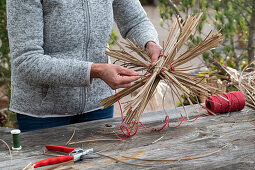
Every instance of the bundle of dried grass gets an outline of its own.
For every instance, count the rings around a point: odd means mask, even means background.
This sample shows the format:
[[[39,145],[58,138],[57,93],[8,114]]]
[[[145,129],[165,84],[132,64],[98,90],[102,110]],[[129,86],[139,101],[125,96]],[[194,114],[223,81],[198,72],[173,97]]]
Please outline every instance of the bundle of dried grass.
[[[235,69],[228,67],[223,67],[223,68],[230,77],[230,80],[231,84],[232,84],[245,95],[246,101],[246,105],[251,106],[249,107],[255,108],[255,68],[251,66],[254,64],[255,64],[255,61],[246,67],[240,72],[239,72]]]
[[[189,100],[190,104],[193,104],[190,99],[191,96],[209,96],[213,93],[217,93],[218,89],[210,86],[206,82],[202,81],[205,77],[205,74],[192,74],[185,72],[189,70],[194,70],[198,68],[179,67],[207,51],[218,46],[219,42],[222,42],[221,34],[216,33],[211,35],[211,33],[199,44],[191,48],[188,48],[185,53],[178,55],[178,53],[193,33],[192,40],[194,37],[199,25],[202,14],[195,16],[189,16],[185,22],[180,23],[180,19],[176,18],[170,31],[166,41],[163,45],[162,55],[154,66],[150,66],[151,62],[150,55],[145,51],[138,47],[136,43],[126,40],[125,47],[139,55],[137,56],[126,50],[124,48],[120,43],[116,42],[116,43],[120,48],[119,50],[107,48],[106,54],[124,63],[123,65],[128,68],[131,68],[137,71],[143,71],[147,72],[142,76],[140,80],[136,82],[130,87],[120,91],[117,95],[114,95],[102,100],[102,105],[106,108],[110,106],[122,98],[139,88],[141,88],[140,92],[127,103],[124,109],[124,113],[126,116],[123,121],[124,123],[129,124],[134,121],[138,122],[146,106],[153,95],[157,86],[160,81],[163,81],[168,84],[171,90],[171,93],[176,95],[181,102],[181,95],[186,97]]]

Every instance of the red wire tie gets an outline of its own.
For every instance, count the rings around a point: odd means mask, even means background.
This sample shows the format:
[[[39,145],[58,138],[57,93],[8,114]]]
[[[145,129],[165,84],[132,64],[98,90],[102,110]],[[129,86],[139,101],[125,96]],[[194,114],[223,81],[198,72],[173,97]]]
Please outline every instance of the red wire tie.
[[[171,62],[169,64],[171,69],[168,70],[164,69],[162,70],[167,71],[175,71],[175,70],[172,65]],[[167,56],[162,54],[158,56],[161,57],[163,56],[165,59]]]

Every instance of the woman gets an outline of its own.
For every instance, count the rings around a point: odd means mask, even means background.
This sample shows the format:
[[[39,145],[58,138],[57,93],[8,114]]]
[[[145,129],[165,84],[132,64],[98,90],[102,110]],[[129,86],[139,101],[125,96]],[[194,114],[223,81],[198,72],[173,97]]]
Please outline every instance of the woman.
[[[141,48],[145,48],[151,54],[153,62],[156,62],[161,50],[158,44],[157,34],[153,26],[146,16],[146,15],[138,0],[29,0],[7,0],[7,10],[8,32],[11,52],[12,66],[12,72],[11,99],[10,110],[16,112],[19,126],[22,131],[26,131],[57,126],[86,121],[113,117],[113,106],[107,109],[101,110],[101,100],[113,94],[112,89],[129,87],[131,83],[139,78],[138,73],[133,71],[119,66],[108,64],[108,58],[105,54],[105,48],[112,30],[114,18],[118,26],[123,37],[131,40],[135,40]]]

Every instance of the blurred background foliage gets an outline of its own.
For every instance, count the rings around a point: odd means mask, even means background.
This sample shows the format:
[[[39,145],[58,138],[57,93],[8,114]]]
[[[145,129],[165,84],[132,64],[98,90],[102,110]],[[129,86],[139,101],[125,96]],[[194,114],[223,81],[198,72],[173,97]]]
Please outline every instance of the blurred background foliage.
[[[249,63],[254,60],[255,32],[255,1],[253,0],[185,0],[178,0],[174,1],[170,0],[159,0],[160,2],[159,6],[160,16],[162,19],[162,26],[167,20],[171,20],[175,14],[179,14],[184,19],[188,17],[188,15],[194,15],[198,13],[203,12],[202,22],[199,27],[198,32],[199,36],[198,36],[193,40],[193,44],[197,44],[201,42],[203,37],[205,37],[202,30],[206,24],[213,25],[223,36],[222,48],[215,49],[210,51],[203,54],[203,58],[206,63],[210,63],[214,61],[217,61],[223,65],[228,66],[240,70],[246,66]],[[215,69],[216,65],[211,69]]]
[[[116,40],[118,40],[118,37],[116,33],[115,30],[112,30],[111,38],[110,38],[108,43],[111,48],[113,46],[116,44],[115,43],[114,40],[116,41]],[[115,39],[113,40],[113,39]]]
[[[8,111],[9,104],[10,92],[10,82],[11,74],[10,53],[9,46],[7,29],[6,10],[6,0],[0,0],[0,126],[17,128],[16,114],[12,112]]]
[[[10,55],[8,39],[7,28],[6,13],[5,8],[6,10],[6,4],[5,0],[0,0],[0,85],[6,84],[7,88],[11,87],[10,86],[10,78],[11,74],[10,59]]]

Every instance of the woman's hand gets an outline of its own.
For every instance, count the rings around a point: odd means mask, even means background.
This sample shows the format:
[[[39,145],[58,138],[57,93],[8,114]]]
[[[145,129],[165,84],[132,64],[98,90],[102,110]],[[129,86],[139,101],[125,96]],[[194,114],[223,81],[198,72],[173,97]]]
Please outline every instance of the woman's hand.
[[[146,44],[146,48],[145,48],[147,52],[151,55],[151,65],[153,65],[157,62],[162,50],[162,48],[158,45],[152,41],[148,41]]]
[[[132,82],[140,78],[139,74],[136,72],[132,70],[119,66],[111,64],[92,64],[91,68],[91,72],[90,74],[91,78],[99,78],[103,80],[106,83],[114,90],[120,88],[126,88],[131,86],[131,82]]]

